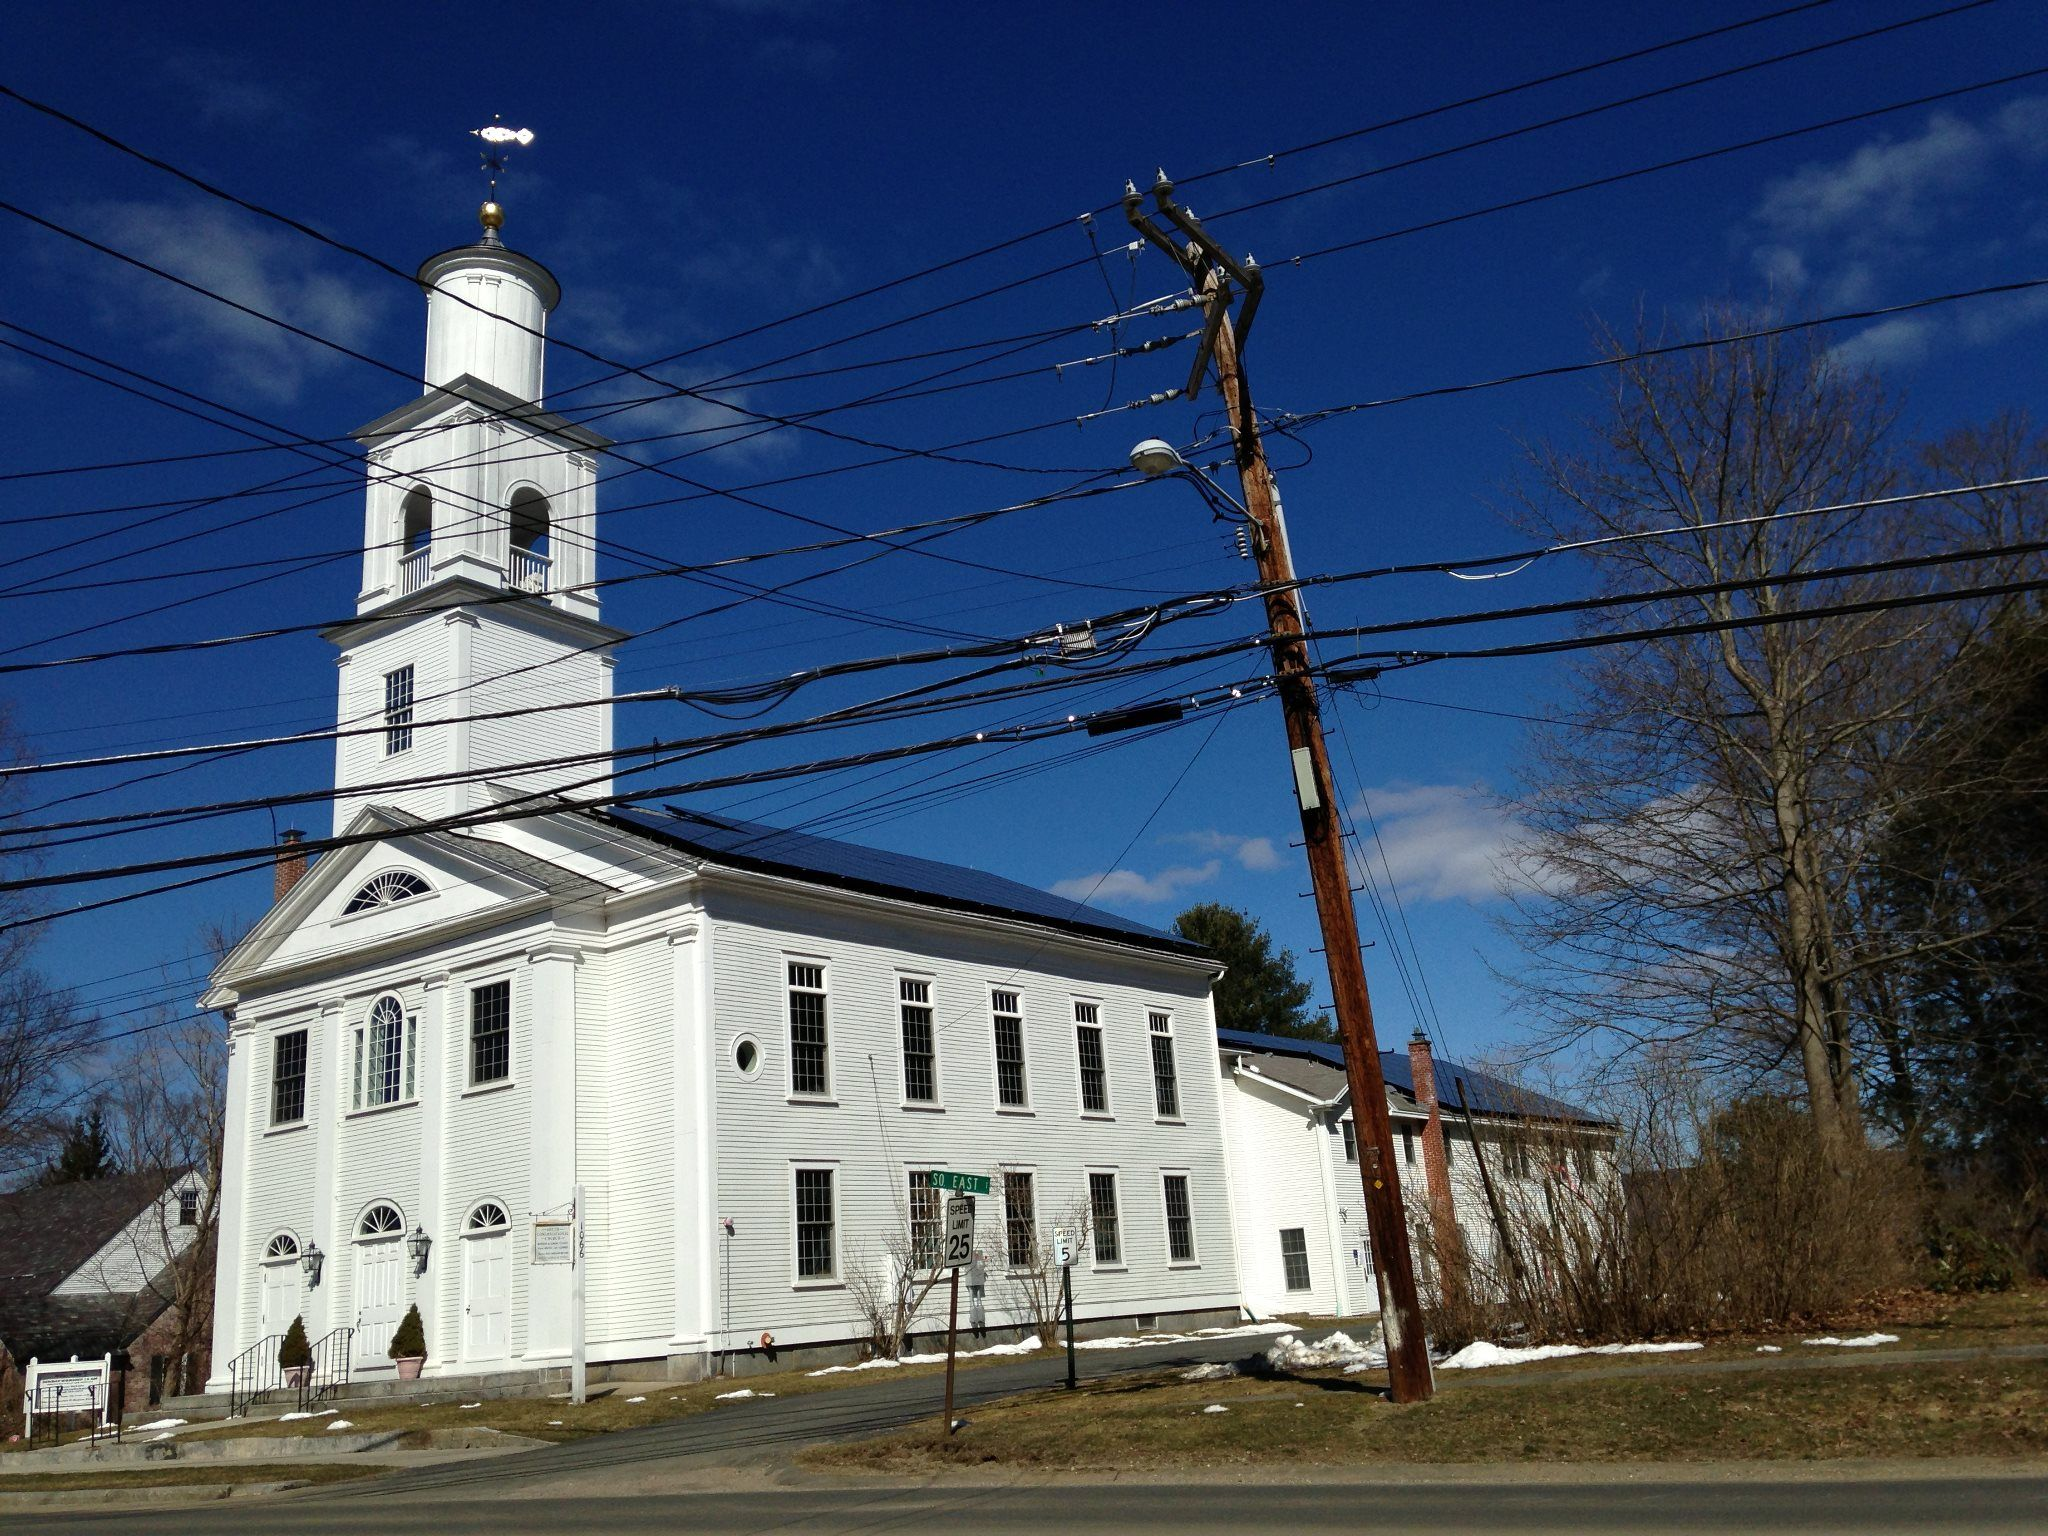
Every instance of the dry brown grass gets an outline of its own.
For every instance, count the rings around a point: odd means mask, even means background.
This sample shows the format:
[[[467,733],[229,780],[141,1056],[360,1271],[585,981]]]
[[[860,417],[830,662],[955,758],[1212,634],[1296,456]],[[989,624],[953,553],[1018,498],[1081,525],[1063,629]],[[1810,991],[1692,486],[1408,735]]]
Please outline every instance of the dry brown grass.
[[[879,1439],[820,1448],[804,1458],[815,1466],[902,1474],[981,1464],[1050,1470],[1155,1470],[1163,1466],[1320,1465],[1398,1462],[1815,1460],[1860,1457],[2037,1456],[2048,1452],[2048,1364],[1988,1362],[1869,1369],[1708,1373],[1670,1368],[1636,1378],[1503,1389],[1480,1381],[1446,1381],[1430,1403],[1398,1408],[1346,1378],[1190,1383],[1158,1375],[1076,1393],[1042,1393],[977,1410],[970,1427],[952,1441],[937,1436],[935,1424]]]

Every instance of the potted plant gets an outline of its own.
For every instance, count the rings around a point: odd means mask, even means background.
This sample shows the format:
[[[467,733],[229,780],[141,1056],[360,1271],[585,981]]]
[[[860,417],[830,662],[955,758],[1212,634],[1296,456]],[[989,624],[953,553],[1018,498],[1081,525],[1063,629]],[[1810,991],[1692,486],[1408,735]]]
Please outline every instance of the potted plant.
[[[418,1308],[415,1303],[409,1309],[395,1332],[387,1352],[396,1365],[399,1380],[418,1380],[427,1355],[423,1324]]]
[[[278,1358],[286,1386],[296,1390],[303,1386],[312,1366],[312,1353],[301,1317],[295,1316],[279,1344]]]

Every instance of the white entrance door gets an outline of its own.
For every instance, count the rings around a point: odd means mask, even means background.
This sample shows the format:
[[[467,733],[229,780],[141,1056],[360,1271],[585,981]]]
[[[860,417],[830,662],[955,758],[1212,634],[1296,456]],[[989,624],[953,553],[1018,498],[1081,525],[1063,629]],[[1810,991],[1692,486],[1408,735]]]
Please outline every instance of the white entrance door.
[[[300,1264],[295,1260],[265,1263],[261,1266],[259,1338],[284,1334],[301,1309]]]
[[[494,1233],[471,1235],[464,1238],[465,1274],[464,1361],[477,1363],[504,1359],[507,1349],[510,1302],[510,1233],[502,1230]]]
[[[355,1294],[357,1309],[355,1344],[356,1369],[389,1366],[388,1347],[404,1311],[402,1278],[403,1244],[397,1237],[356,1243]]]

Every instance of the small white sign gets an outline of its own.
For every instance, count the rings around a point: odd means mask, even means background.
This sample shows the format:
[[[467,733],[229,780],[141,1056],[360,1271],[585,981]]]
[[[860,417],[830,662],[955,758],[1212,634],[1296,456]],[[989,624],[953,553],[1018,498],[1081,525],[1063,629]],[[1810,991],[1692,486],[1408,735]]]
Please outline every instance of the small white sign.
[[[1066,1230],[1062,1228],[1056,1228],[1053,1235],[1053,1254],[1055,1265],[1061,1268],[1071,1267],[1074,1258],[1071,1239]]]
[[[531,1262],[536,1265],[571,1265],[574,1260],[574,1221],[562,1219],[536,1219],[533,1224],[532,1255]]]
[[[958,1268],[967,1265],[973,1258],[975,1227],[975,1204],[973,1198],[956,1195],[948,1201],[946,1210],[947,1224],[945,1251],[943,1261],[944,1267]]]

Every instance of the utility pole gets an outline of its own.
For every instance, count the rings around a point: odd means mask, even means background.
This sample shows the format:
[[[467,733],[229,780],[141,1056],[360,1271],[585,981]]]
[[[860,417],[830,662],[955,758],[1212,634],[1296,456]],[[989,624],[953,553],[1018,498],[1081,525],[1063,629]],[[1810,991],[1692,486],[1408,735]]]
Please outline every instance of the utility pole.
[[[1352,895],[1352,885],[1281,504],[1266,456],[1239,347],[1264,286],[1256,265],[1229,257],[1192,215],[1172,202],[1172,186],[1162,171],[1152,191],[1158,213],[1188,239],[1183,247],[1140,208],[1136,187],[1128,185],[1123,201],[1128,221],[1186,270],[1207,313],[1202,344],[1184,394],[1197,397],[1211,359],[1231,424],[1242,502],[1262,586],[1277,689],[1282,703],[1297,799],[1359,1138],[1361,1179],[1379,1289],[1392,1399],[1399,1404],[1430,1399],[1433,1383],[1395,1157],[1393,1134]],[[1237,325],[1229,315],[1233,282],[1246,293]]]

